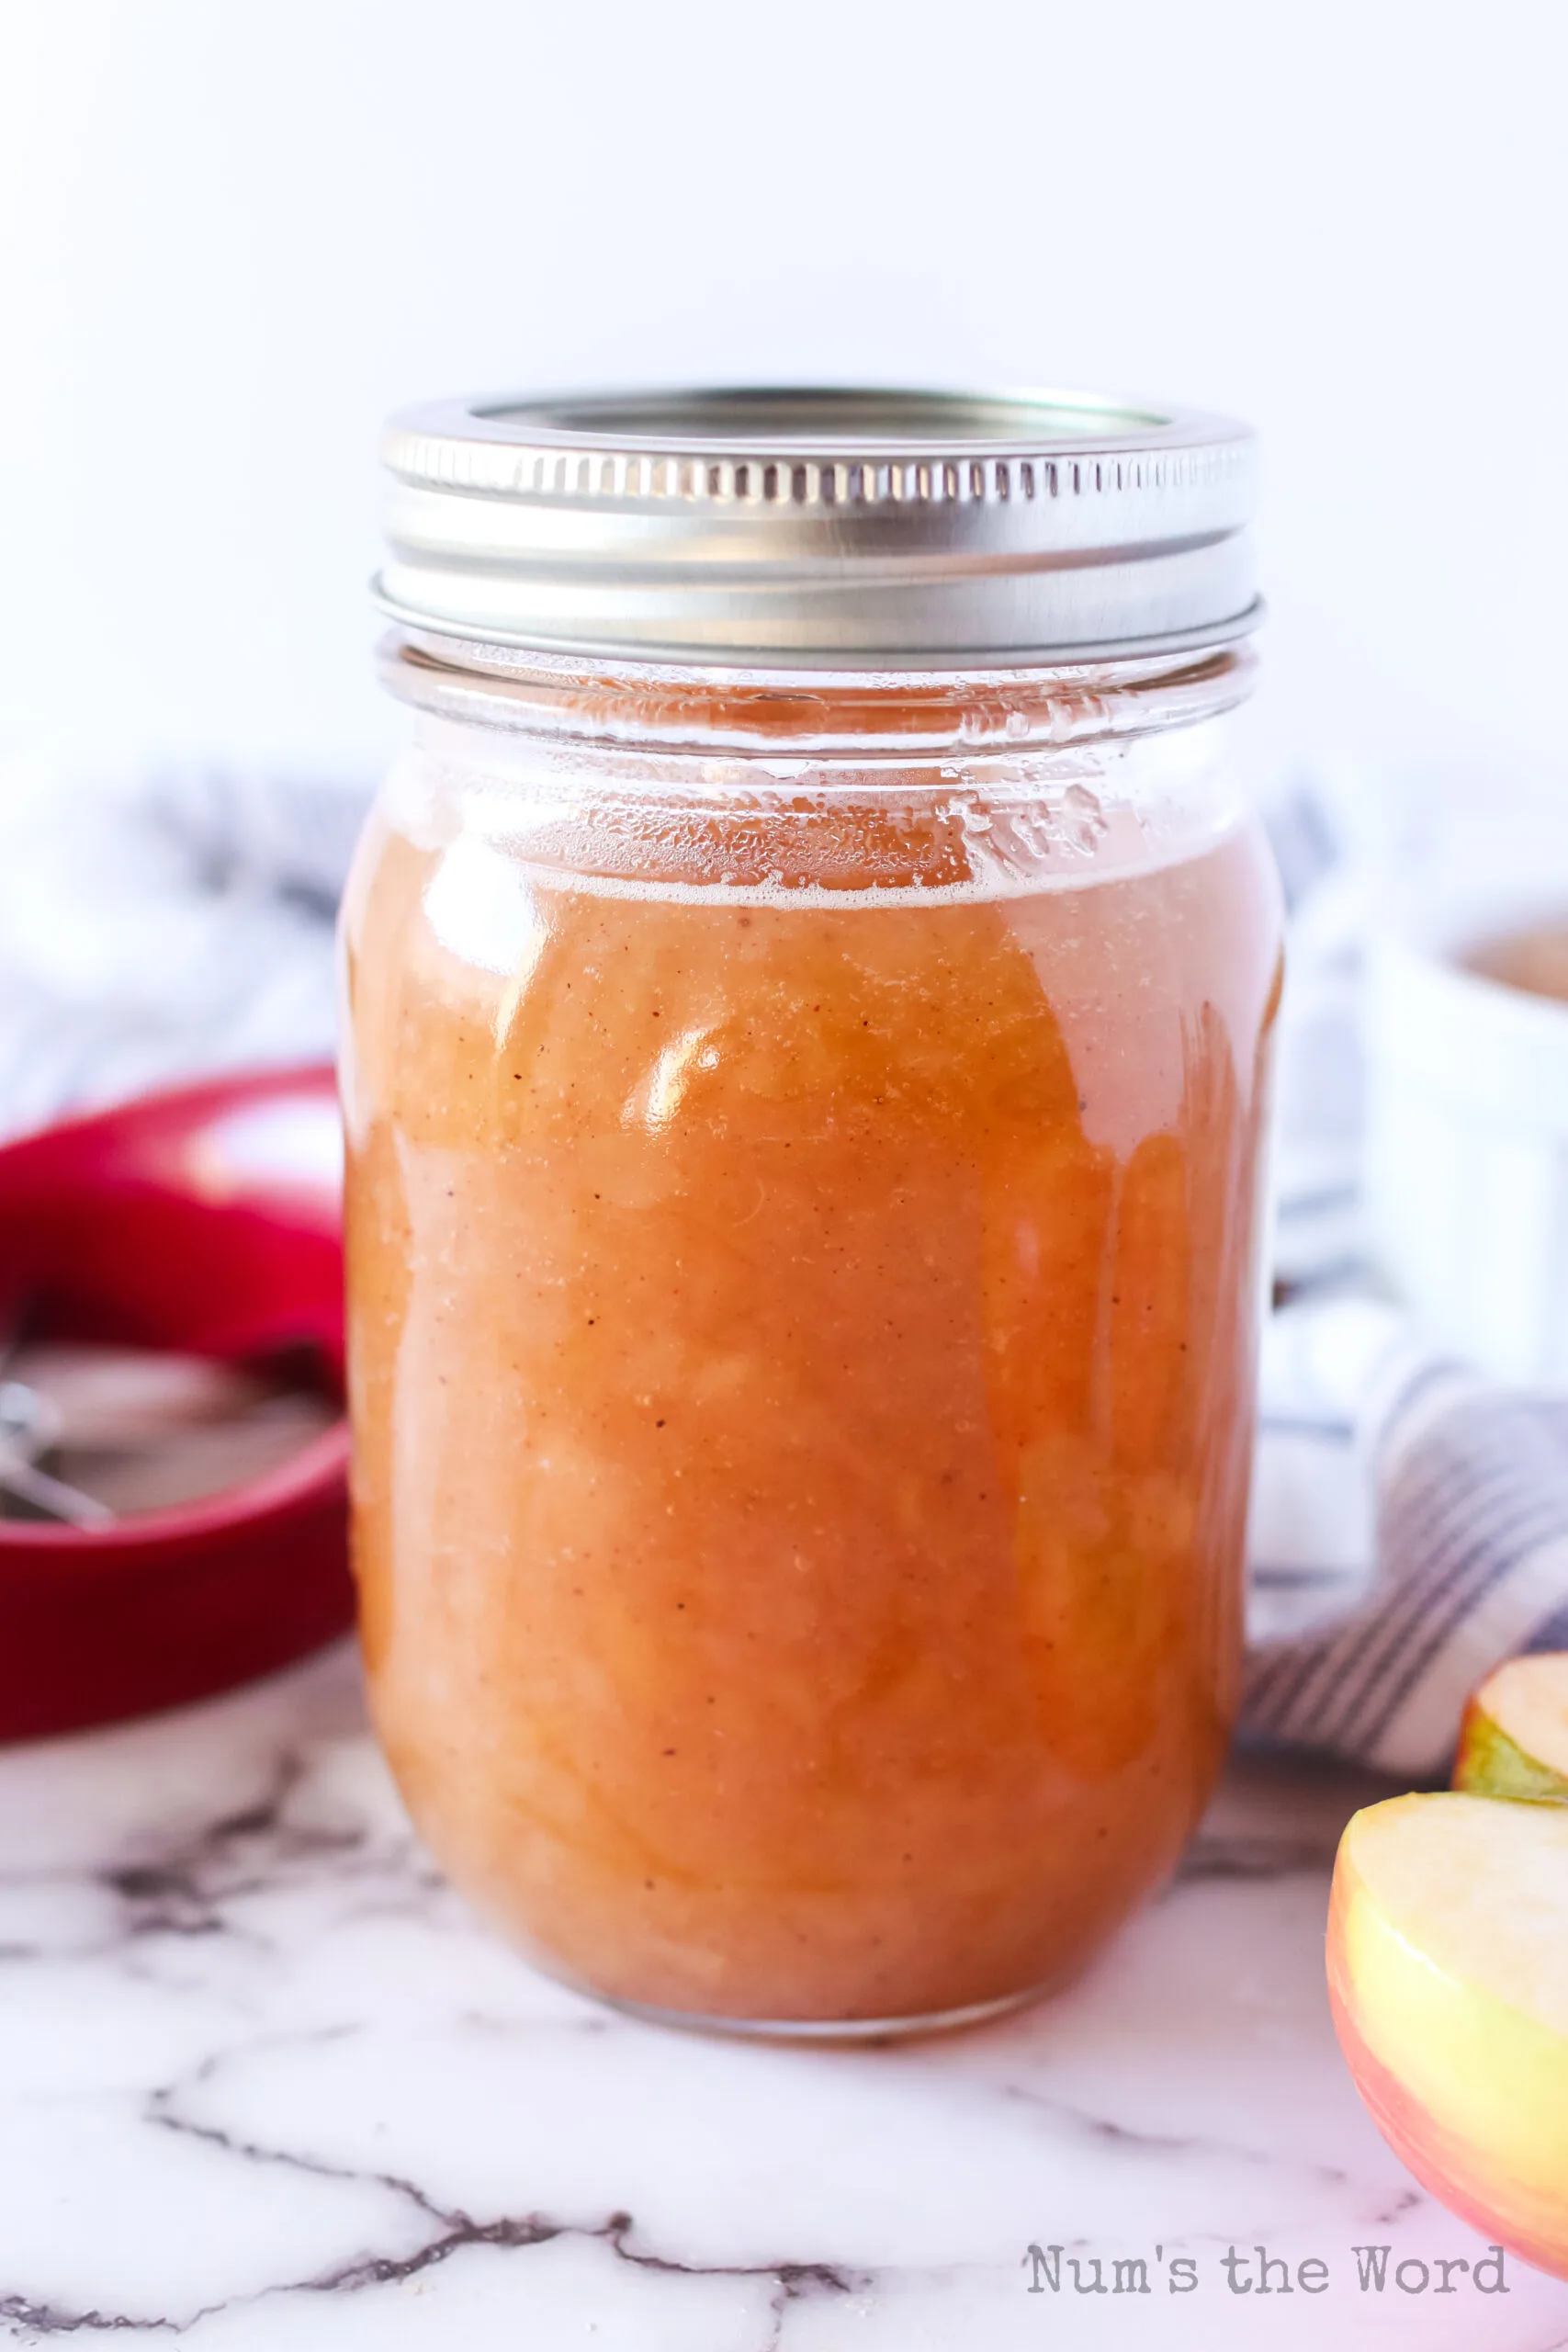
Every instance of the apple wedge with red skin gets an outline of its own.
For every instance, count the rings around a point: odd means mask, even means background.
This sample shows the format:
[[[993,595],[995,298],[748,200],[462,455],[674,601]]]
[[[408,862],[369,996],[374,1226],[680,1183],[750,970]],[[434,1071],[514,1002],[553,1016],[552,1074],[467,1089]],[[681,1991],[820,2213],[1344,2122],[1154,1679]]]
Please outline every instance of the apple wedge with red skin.
[[[1483,2235],[1546,2271],[1568,2278],[1568,1804],[1501,1802],[1466,1792],[1402,1795],[1356,1814],[1344,1832],[1335,1874],[1327,1940],[1328,1983],[1337,2031],[1357,2085],[1382,2134],[1426,2188]]]
[[[1477,1794],[1538,1803],[1568,1804],[1568,1653],[1543,1653],[1507,1660],[1482,1683],[1470,1700],[1462,1722],[1453,1786]]]

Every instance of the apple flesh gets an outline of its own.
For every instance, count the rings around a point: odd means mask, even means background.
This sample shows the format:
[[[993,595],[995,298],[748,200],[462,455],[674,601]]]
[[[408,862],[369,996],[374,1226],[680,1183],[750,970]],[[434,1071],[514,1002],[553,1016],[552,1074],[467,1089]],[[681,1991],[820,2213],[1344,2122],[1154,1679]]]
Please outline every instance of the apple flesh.
[[[1483,1681],[1469,1702],[1462,1723],[1453,1786],[1481,1795],[1568,1805],[1568,1653],[1544,1653],[1508,1660]]]
[[[1327,1941],[1329,1991],[1338,2036],[1357,2085],[1383,2136],[1432,2195],[1485,2235],[1545,2270],[1568,2278],[1568,1806],[1500,1803],[1462,1792],[1403,1795],[1357,1813],[1343,1834],[1335,1874]]]

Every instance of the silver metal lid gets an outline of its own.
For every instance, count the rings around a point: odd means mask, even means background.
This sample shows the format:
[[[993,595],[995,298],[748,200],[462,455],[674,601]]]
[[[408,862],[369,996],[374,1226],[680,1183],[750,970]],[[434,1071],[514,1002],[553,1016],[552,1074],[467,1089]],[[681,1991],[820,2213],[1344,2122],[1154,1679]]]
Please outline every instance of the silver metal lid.
[[[393,478],[388,521],[389,558],[377,585],[383,609],[410,630],[556,653],[718,665],[901,668],[983,667],[1131,656],[1227,641],[1254,627],[1259,613],[1247,527],[1256,502],[1256,442],[1248,428],[1220,416],[1069,393],[981,394],[895,390],[755,389],[476,399],[416,408],[391,421],[382,454]]]

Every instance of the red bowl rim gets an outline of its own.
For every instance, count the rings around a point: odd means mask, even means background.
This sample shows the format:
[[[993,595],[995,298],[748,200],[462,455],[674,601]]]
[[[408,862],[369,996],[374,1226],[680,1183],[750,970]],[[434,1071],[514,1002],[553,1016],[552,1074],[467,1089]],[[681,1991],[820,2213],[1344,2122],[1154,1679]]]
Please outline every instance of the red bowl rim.
[[[219,1109],[226,1104],[268,1094],[310,1092],[327,1096],[338,1092],[338,1069],[332,1059],[313,1059],[238,1069],[127,1095],[11,1134],[0,1141],[0,1159],[34,1148],[38,1145],[185,1107]]]
[[[242,1525],[260,1527],[295,1515],[302,1502],[331,1495],[346,1478],[351,1442],[346,1418],[342,1416],[273,1469],[191,1502],[132,1515],[102,1528],[86,1528],[37,1521],[0,1520],[0,1566],[49,1558],[62,1567],[114,1555],[206,1543]],[[186,1106],[214,1110],[275,1093],[327,1092],[336,1088],[333,1064],[314,1061],[225,1075],[140,1094],[9,1138],[0,1148],[0,1159],[44,1142]]]

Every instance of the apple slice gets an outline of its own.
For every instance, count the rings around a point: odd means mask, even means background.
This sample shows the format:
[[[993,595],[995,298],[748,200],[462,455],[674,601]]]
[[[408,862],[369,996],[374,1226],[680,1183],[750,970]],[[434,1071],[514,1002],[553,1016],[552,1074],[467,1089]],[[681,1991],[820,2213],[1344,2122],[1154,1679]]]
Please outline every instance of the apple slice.
[[[1358,2086],[1383,2136],[1433,2195],[1485,2235],[1554,2275],[1568,2278],[1568,1806],[1498,1803],[1462,1792],[1403,1795],[1357,1813],[1343,1834],[1335,1874],[1327,1941],[1328,1982],[1337,2030]]]
[[[1507,1660],[1481,1684],[1466,1706],[1453,1778],[1453,1787],[1486,1796],[1568,1804],[1568,1653],[1543,1653]]]

